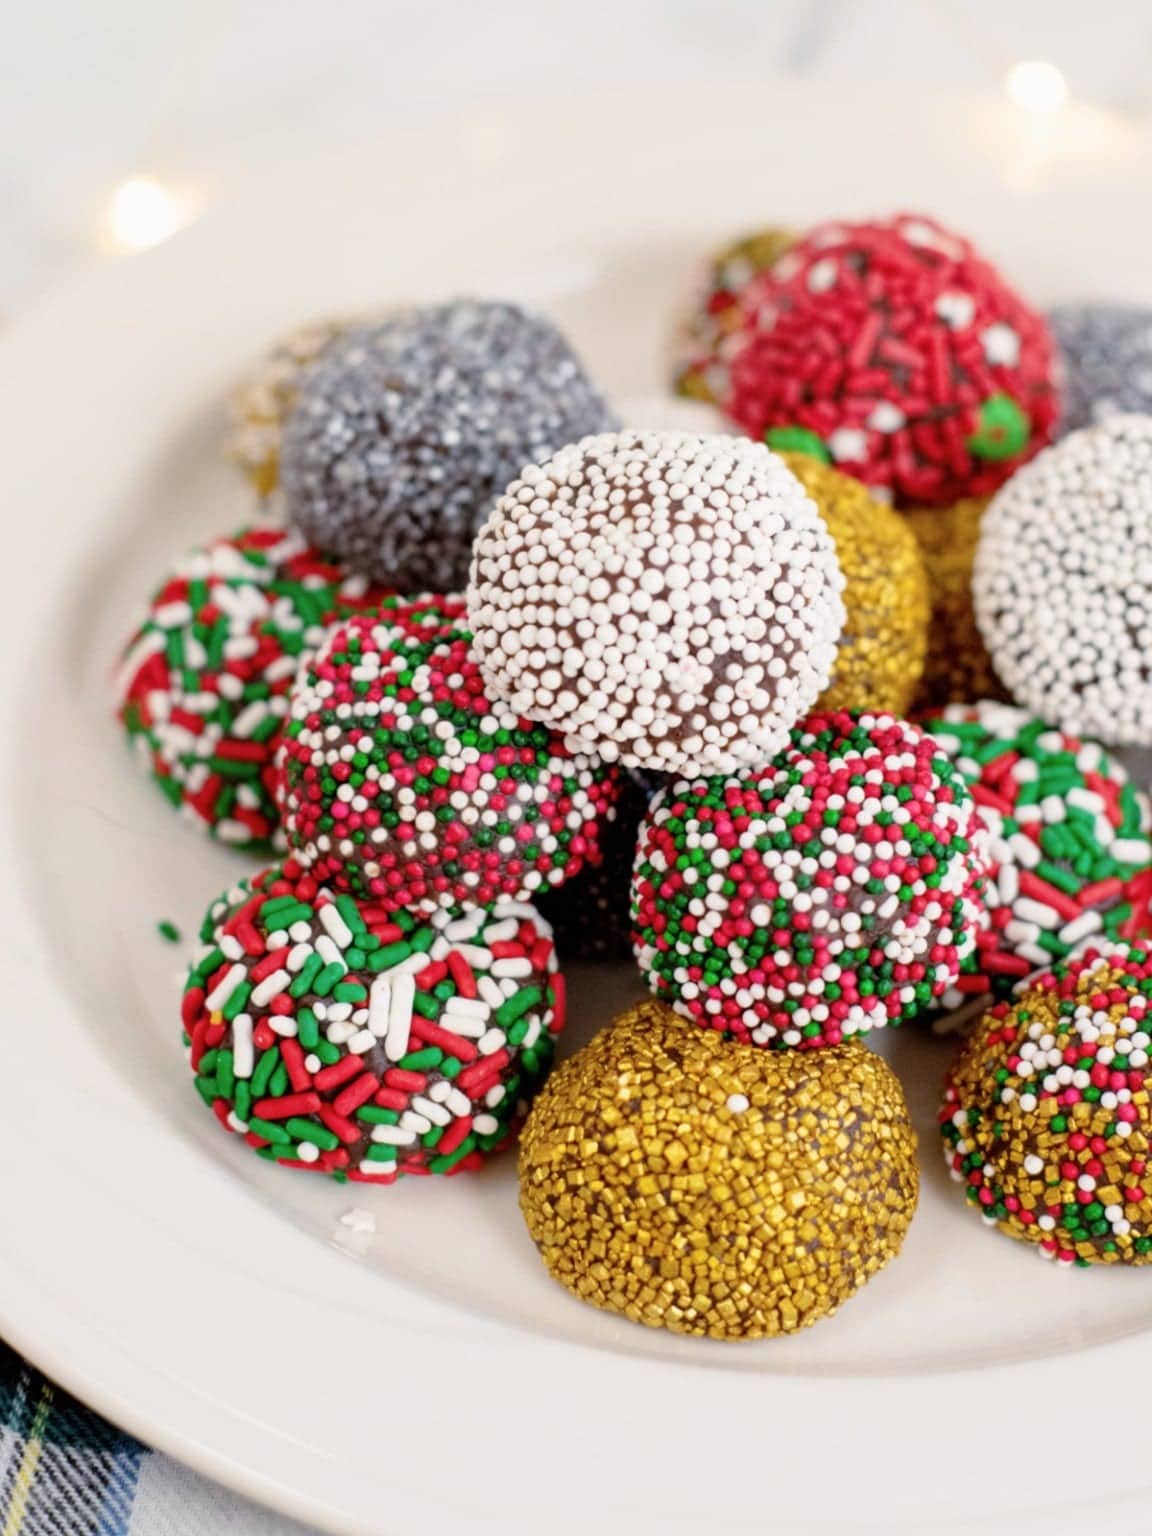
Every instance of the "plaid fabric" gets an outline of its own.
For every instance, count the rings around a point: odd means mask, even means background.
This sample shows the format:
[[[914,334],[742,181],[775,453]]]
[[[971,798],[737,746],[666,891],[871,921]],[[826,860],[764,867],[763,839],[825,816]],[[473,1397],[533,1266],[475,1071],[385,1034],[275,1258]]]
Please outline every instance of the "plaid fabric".
[[[0,1342],[0,1536],[219,1536],[306,1536],[305,1528],[233,1495],[119,1431],[49,1381]]]

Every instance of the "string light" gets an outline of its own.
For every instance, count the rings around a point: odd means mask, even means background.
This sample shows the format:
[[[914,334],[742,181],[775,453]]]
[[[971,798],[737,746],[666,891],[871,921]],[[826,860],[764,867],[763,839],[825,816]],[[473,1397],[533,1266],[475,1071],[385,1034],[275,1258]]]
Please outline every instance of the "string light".
[[[133,252],[148,249],[168,239],[190,220],[194,211],[190,200],[175,188],[153,176],[139,175],[125,180],[116,187],[109,202],[105,223],[105,243],[115,252]]]
[[[1066,105],[1069,95],[1068,85],[1062,72],[1056,65],[1044,60],[1024,60],[1010,67],[1005,79],[1005,91],[1014,105],[1030,113],[1049,115],[1057,112]]]

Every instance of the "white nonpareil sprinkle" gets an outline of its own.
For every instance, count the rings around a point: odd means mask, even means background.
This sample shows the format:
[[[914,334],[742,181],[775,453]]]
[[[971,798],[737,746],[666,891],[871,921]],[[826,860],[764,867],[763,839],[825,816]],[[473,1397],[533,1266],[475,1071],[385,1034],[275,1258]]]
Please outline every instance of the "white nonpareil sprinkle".
[[[844,618],[843,579],[830,536],[812,501],[780,460],[763,446],[744,438],[632,432],[591,437],[522,472],[494,508],[475,541],[468,613],[477,655],[490,691],[528,717],[566,732],[570,747],[638,766],[677,772],[731,773],[767,762],[827,684]]]

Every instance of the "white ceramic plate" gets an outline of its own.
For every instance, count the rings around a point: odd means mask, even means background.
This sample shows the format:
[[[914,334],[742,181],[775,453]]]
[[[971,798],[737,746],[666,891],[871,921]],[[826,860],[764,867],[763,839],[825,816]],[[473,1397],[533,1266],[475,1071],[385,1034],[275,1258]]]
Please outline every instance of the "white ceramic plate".
[[[923,1136],[924,1199],[903,1256],[834,1319],[794,1339],[741,1346],[672,1338],[584,1309],[548,1280],[519,1221],[511,1157],[473,1177],[361,1192],[268,1167],[221,1133],[192,1090],[176,1027],[178,954],[156,936],[157,919],[174,918],[186,932],[244,862],[195,837],[137,774],[110,715],[105,679],[120,641],[165,560],[204,534],[227,531],[247,516],[244,489],[220,460],[223,392],[271,336],[308,315],[465,290],[525,298],[550,307],[617,393],[660,387],[666,334],[701,249],[750,223],[919,205],[967,227],[1039,297],[1109,292],[1150,299],[1147,144],[1088,115],[1058,128],[1069,154],[1055,165],[996,108],[771,89],[717,95],[687,90],[571,103],[401,138],[294,174],[213,215],[152,256],[104,269],[27,317],[0,349],[0,472],[7,630],[1,647],[4,1009],[0,1063],[0,1331],[66,1385],[136,1433],[255,1497],[333,1529],[396,1532],[764,1531],[1060,1529],[1108,1506],[1113,1532],[1144,1529],[1143,1495],[1152,1488],[1139,1384],[1152,1366],[1152,1278],[1138,1273],[1063,1273],[983,1228],[946,1181],[931,1122],[946,1047],[909,1031],[884,1043],[906,1083]],[[574,1045],[638,988],[624,971],[574,977]],[[340,1218],[353,1204],[375,1213],[375,1234],[353,1234]]]

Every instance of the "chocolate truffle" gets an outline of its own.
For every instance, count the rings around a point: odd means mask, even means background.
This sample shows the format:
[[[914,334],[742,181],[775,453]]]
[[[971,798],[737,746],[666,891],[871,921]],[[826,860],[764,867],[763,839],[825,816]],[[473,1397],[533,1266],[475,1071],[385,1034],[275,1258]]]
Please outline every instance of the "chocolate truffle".
[[[992,992],[1003,996],[1028,973],[1064,958],[1090,941],[1145,936],[1152,928],[1152,841],[1152,813],[1147,796],[1130,782],[1125,768],[1099,744],[1067,735],[1011,706],[985,701],[974,706],[957,706],[921,722],[966,777],[987,835],[991,872],[984,892],[990,920],[978,937],[977,950],[954,988],[943,994],[942,1005],[951,1009]]]
[[[476,539],[468,611],[479,661],[491,694],[567,735],[574,748],[643,768],[684,773],[730,773],[765,763],[827,684],[843,619],[843,579],[826,526],[796,478],[766,448],[738,437],[629,432],[593,437],[523,471],[502,496]]]
[[[496,497],[526,463],[546,457],[567,443],[616,425],[613,414],[564,337],[549,321],[513,304],[464,301],[400,313],[379,324],[352,330],[325,349],[322,359],[309,370],[283,432],[281,472],[287,517],[311,539],[358,569],[403,591],[458,589],[466,579],[473,535]]]
[[[1152,414],[1152,308],[1133,304],[1100,303],[1058,306],[1049,312],[1049,323],[1064,364],[1064,409],[1060,427],[1066,432],[1085,427],[1120,413]]]
[[[952,1174],[987,1223],[1036,1246],[1043,1256],[1069,1265],[1152,1263],[1152,1191],[1149,1045],[1152,1040],[1152,952],[1146,944],[1101,944],[1022,983],[1014,998],[992,1007],[966,1042],[946,1081],[940,1120],[946,1158]]]
[[[976,618],[996,671],[1018,704],[1071,734],[1094,737],[1110,745],[1152,745],[1152,416],[1118,416],[1068,436],[1023,470],[993,500],[984,515],[973,578]]]
[[[252,528],[193,550],[177,562],[155,593],[145,617],[126,646],[116,681],[119,716],[141,760],[159,788],[184,817],[222,841],[239,846],[267,844],[278,828],[273,763],[294,675],[302,657],[319,643],[330,621],[389,601],[389,594],[309,548],[297,534],[274,528]]]
[[[504,902],[493,909],[435,914],[428,923],[324,890],[291,858],[226,892],[209,909],[183,997],[182,1019],[197,1090],[225,1128],[237,1134],[266,1159],[355,1181],[391,1183],[402,1174],[456,1173],[471,1169],[509,1140],[548,1069],[563,1021],[563,990],[548,926],[530,906]]]
[[[742,292],[740,337],[730,356],[730,387],[721,404],[744,429],[773,446],[821,452],[837,467],[890,495],[898,504],[950,505],[961,498],[989,494],[1052,437],[1059,407],[1057,358],[1044,318],[1013,291],[967,240],[925,217],[907,214],[869,222],[823,223],[804,236]]]
[[[829,685],[816,704],[817,711],[867,709],[903,714],[908,710],[920,680],[926,650],[929,612],[927,580],[915,536],[898,514],[871,495],[860,482],[838,472],[810,455],[787,452],[781,456],[815,502],[831,533],[845,581],[844,602],[846,617]]]
[[[302,377],[332,341],[349,329],[347,321],[321,320],[302,326],[279,339],[237,391],[231,403],[230,455],[261,497],[270,495],[278,486],[281,439],[284,421],[296,404]]]
[[[423,597],[402,600],[380,621],[368,616],[334,628],[296,683],[281,753],[284,827],[290,848],[320,881],[390,906],[427,914],[439,907],[492,904],[501,897],[528,897],[577,873],[586,857],[597,858],[601,825],[611,817],[619,786],[619,771],[566,747],[562,738],[487,695],[463,622],[460,599]]]
[[[924,668],[915,702],[919,709],[937,709],[952,703],[1006,698],[1004,688],[996,676],[976,622],[972,592],[973,568],[986,499],[964,499],[949,507],[906,508],[902,513],[919,545],[928,583],[930,612]]]
[[[722,1339],[753,1339],[795,1332],[831,1315],[899,1252],[919,1197],[916,1140],[900,1085],[885,1061],[855,1041],[818,1054],[767,1054],[694,1030],[663,1005],[649,1000],[624,1014],[554,1073],[531,1112],[520,1143],[520,1199],[528,1229],[550,1274],[579,1299],[645,1325]]]
[[[738,338],[741,321],[740,297],[753,279],[772,265],[796,240],[795,231],[779,228],[767,228],[734,241],[717,253],[710,262],[703,287],[678,339],[674,386],[680,395],[711,403],[725,398],[729,388],[728,355]]]
[[[655,798],[642,826],[631,892],[636,956],[652,992],[695,1023],[773,1049],[823,1047],[918,1014],[955,983],[985,917],[981,897],[988,855],[972,798],[962,777],[931,737],[909,723],[884,715],[834,713],[810,717],[771,765],[740,777],[679,780]]]
[[[539,895],[539,908],[553,929],[562,964],[577,961],[619,962],[632,959],[630,928],[630,882],[640,824],[650,797],[647,791],[629,778],[623,778],[613,821],[604,823],[600,835],[600,861],[588,861],[575,877]]]

